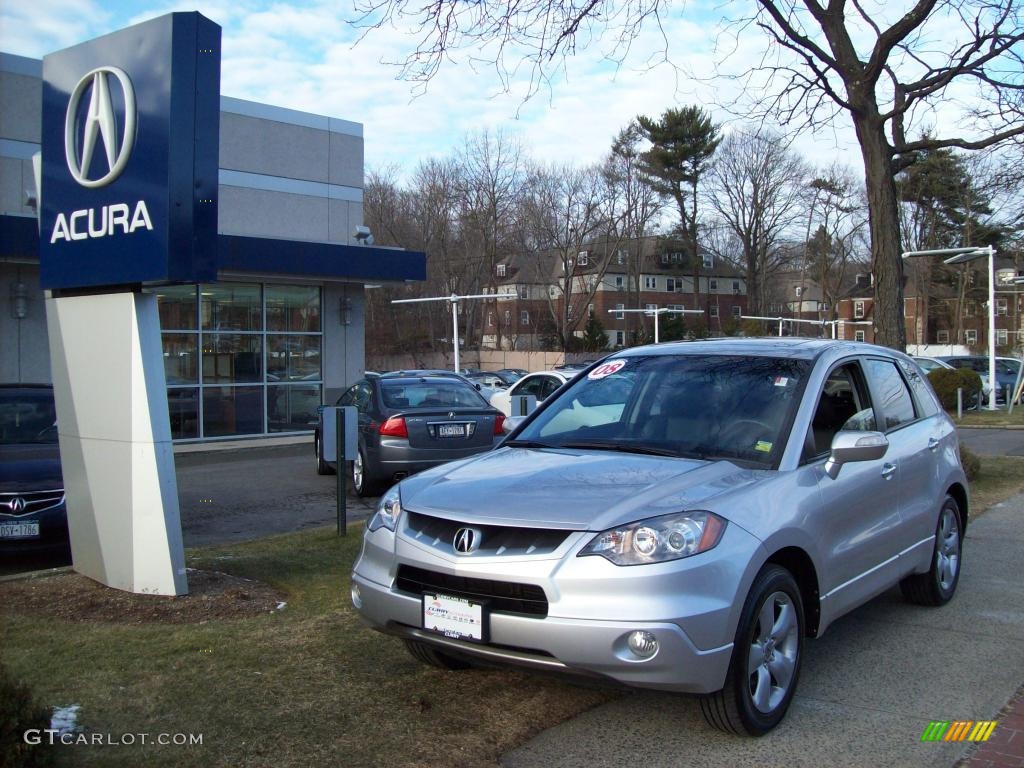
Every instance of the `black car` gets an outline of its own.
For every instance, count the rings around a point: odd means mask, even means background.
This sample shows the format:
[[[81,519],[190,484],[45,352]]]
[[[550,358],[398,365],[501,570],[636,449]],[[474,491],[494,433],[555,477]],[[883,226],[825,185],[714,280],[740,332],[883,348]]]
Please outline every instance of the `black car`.
[[[359,425],[358,454],[352,458],[353,489],[359,496],[371,496],[404,477],[434,466],[489,450],[503,438],[504,414],[489,405],[477,390],[460,376],[449,372],[433,373],[403,371],[385,374],[368,374],[343,394],[337,401],[337,406],[354,406],[358,411]],[[318,424],[314,436],[317,474],[328,474],[336,470],[334,464],[323,460],[322,431]]]
[[[67,516],[56,425],[56,412],[52,387],[48,385],[0,384],[0,553],[16,554],[45,550],[67,550],[69,546]]]

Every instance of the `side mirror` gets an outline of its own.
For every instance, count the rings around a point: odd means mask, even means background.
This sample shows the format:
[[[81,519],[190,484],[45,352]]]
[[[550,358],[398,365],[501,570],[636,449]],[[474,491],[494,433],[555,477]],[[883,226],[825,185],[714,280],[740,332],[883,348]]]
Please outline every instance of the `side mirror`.
[[[503,431],[506,435],[509,434],[521,425],[525,418],[520,416],[512,416],[506,418],[502,427]]]
[[[825,471],[832,480],[837,478],[843,464],[848,463],[878,460],[884,456],[889,446],[888,441],[882,432],[871,431],[870,432],[842,430],[835,435],[832,441],[830,455],[825,465]]]

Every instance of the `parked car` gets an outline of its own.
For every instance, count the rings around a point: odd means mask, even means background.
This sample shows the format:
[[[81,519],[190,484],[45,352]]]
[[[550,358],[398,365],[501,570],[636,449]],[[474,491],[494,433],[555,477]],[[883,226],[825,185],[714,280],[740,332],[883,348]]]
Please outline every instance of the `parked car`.
[[[485,400],[489,400],[496,390],[496,389],[479,382],[473,380],[463,373],[440,369],[408,369],[389,372],[385,375],[399,377],[415,377],[429,375],[456,378],[468,384],[481,393]]]
[[[369,626],[401,638],[418,660],[447,669],[480,662],[604,677],[634,686],[700,694],[704,718],[723,731],[760,736],[781,722],[797,687],[807,638],[820,636],[834,620],[898,583],[909,602],[938,607],[954,597],[961,568],[963,536],[969,521],[968,492],[953,424],[911,358],[889,349],[861,343],[791,338],[674,343],[623,350],[565,386],[516,426],[499,449],[407,478],[384,494],[369,523],[352,578],[352,602]]]
[[[997,381],[996,404],[1005,403],[1007,389],[1012,390],[1016,383],[1021,361],[1015,358],[1007,357],[996,357],[996,377]],[[937,358],[956,368],[968,368],[977,372],[982,378],[982,388],[986,403],[991,389],[989,381],[990,366],[988,356],[942,356]]]
[[[0,384],[0,552],[10,554],[49,549],[56,550],[69,548],[67,516],[56,425],[56,412],[52,387],[48,385]]]
[[[511,398],[520,395],[535,395],[538,404],[542,402],[566,382],[574,377],[579,371],[565,370],[554,370],[533,373],[526,375],[509,388],[495,392],[489,399],[490,404],[507,416],[511,416]]]
[[[924,356],[914,356],[912,359],[920,366],[923,371],[927,374],[934,370],[941,368],[950,369],[955,367],[942,360],[937,358]]]
[[[359,496],[374,496],[395,481],[433,466],[490,450],[502,439],[504,416],[488,404],[476,389],[456,375],[412,375],[401,373],[368,375],[350,388],[337,401],[337,406],[355,406],[358,411],[358,454],[352,458],[352,487]],[[327,474],[336,470],[335,463],[323,460],[322,424],[318,424],[313,435],[317,474]]]
[[[501,369],[492,373],[502,379],[506,386],[511,386],[528,373],[527,371],[520,369]]]
[[[480,372],[467,375],[468,379],[475,384],[479,384],[490,389],[494,392],[507,388],[509,385],[504,378],[494,373],[488,372]]]

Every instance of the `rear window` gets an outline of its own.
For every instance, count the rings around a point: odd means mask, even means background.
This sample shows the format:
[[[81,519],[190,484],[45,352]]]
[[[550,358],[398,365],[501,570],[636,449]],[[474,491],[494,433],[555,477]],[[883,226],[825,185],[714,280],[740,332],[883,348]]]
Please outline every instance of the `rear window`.
[[[445,408],[466,407],[475,408],[487,406],[487,402],[483,398],[473,387],[456,380],[397,380],[382,382],[382,396],[385,407],[389,409],[428,408]]]
[[[9,389],[0,391],[0,444],[11,445],[16,444],[37,443],[54,444],[58,442],[55,405],[52,390],[46,389]]]

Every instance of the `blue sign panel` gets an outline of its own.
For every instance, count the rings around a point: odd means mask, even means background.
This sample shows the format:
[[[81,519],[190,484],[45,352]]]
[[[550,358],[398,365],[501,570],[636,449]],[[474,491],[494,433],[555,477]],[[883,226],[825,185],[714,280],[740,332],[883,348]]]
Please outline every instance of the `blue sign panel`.
[[[40,228],[41,287],[49,289],[99,288],[165,282],[196,282],[216,279],[220,64],[220,27],[198,13],[173,13],[46,56],[43,63],[42,177]]]

